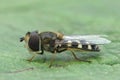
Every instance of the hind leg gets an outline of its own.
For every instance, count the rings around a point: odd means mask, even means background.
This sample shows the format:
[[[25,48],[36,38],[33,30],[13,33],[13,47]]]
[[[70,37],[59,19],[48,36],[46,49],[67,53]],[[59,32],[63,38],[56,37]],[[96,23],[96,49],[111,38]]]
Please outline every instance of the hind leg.
[[[88,63],[92,62],[88,60],[79,59],[71,49],[71,52],[76,60],[86,62],[90,62]]]

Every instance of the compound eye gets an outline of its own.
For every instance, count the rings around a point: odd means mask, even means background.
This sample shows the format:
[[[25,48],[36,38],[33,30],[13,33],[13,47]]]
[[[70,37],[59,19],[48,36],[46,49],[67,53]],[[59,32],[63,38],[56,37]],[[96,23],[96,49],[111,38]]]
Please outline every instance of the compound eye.
[[[39,35],[37,33],[33,32],[30,34],[30,37],[28,43],[29,48],[34,51],[39,51]]]
[[[21,43],[24,39],[24,37],[21,37],[20,40]]]

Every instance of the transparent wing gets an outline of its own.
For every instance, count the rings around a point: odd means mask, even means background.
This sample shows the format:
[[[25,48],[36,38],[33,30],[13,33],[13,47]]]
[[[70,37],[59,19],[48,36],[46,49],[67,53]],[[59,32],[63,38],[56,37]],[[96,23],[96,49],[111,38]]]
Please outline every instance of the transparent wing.
[[[76,41],[80,41],[82,45],[83,44],[95,44],[99,45],[111,43],[109,42],[112,42],[104,37],[108,37],[105,35],[72,35],[70,36],[64,36],[63,38],[66,42],[66,40],[69,41],[67,40]]]

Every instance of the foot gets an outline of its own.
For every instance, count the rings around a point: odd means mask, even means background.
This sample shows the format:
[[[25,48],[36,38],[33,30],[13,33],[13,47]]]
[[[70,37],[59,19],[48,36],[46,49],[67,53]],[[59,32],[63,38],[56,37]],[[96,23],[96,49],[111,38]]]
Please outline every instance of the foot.
[[[32,62],[32,59],[27,59],[27,61]]]
[[[64,67],[64,65],[56,64],[52,65],[49,65],[49,68],[54,67]]]
[[[79,61],[91,63],[91,61],[87,60],[86,60],[75,58],[75,59]]]

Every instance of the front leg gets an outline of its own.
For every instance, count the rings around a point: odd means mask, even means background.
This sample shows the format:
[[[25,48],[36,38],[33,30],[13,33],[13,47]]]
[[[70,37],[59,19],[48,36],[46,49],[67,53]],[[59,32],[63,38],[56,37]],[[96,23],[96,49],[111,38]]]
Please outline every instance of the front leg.
[[[37,56],[35,55],[39,54],[43,55],[44,51],[43,48],[41,51],[33,52],[32,53],[29,49],[29,53],[32,54],[32,55],[33,56],[26,60],[30,62]]]
[[[31,52],[29,49],[29,53],[33,56],[29,58],[26,60],[30,62],[36,57],[37,54],[35,52]]]
[[[26,60],[30,62],[35,58],[37,54],[33,54],[33,56]]]

